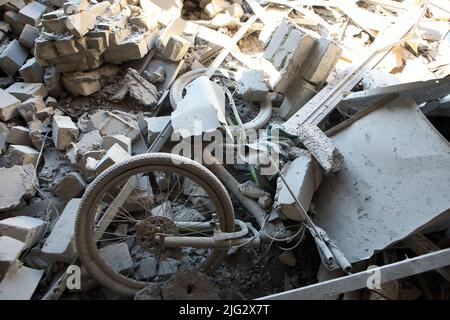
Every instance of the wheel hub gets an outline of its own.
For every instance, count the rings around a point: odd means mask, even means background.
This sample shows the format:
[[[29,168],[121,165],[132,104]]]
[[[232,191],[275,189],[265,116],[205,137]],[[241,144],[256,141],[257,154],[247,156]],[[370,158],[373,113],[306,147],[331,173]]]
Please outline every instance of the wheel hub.
[[[164,236],[178,236],[178,229],[174,222],[170,219],[166,217],[158,216],[152,216],[142,221],[137,224],[136,236],[137,242],[144,251],[149,252],[161,257],[164,255],[166,257],[175,255],[177,250],[173,248],[164,248]]]

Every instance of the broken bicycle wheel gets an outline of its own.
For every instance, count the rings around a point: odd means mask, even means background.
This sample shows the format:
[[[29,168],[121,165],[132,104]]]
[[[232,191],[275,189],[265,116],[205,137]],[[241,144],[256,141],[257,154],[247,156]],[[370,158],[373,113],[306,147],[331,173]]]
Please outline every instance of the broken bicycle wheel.
[[[81,261],[93,277],[105,287],[127,296],[132,295],[150,282],[159,282],[169,280],[181,265],[191,265],[207,271],[213,270],[225,257],[227,250],[204,247],[167,247],[163,245],[165,236],[185,240],[194,237],[207,240],[212,238],[214,231],[234,232],[234,212],[230,198],[224,186],[210,171],[193,160],[172,154],[157,153],[133,157],[106,170],[90,185],[83,198],[78,214],[76,225],[76,242]]]

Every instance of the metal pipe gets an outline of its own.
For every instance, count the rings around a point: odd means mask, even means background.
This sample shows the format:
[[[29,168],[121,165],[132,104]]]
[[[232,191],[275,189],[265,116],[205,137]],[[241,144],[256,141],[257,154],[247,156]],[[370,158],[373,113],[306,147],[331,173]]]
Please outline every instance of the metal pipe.
[[[176,248],[190,247],[195,248],[218,248],[227,249],[236,246],[244,245],[249,247],[253,247],[257,248],[260,247],[261,242],[259,238],[252,239],[250,238],[244,238],[228,240],[222,240],[218,241],[213,238],[209,237],[164,237],[163,247]]]

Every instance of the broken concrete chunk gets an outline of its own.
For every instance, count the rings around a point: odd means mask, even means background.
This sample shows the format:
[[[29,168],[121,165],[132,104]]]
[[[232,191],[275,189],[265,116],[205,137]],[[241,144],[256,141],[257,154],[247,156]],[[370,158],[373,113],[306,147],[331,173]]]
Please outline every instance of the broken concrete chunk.
[[[53,140],[55,145],[58,150],[65,150],[70,144],[78,139],[79,133],[79,129],[71,119],[70,117],[64,116],[60,116],[54,115],[52,125],[53,136]]]
[[[22,103],[17,109],[19,113],[26,122],[30,122],[33,120],[33,116],[36,115],[46,109],[46,105],[42,97],[38,96],[39,97],[34,97],[27,100]]]
[[[128,118],[117,115],[115,113],[103,111],[99,111],[90,116],[90,122],[91,126],[99,131],[101,135],[105,136],[116,135],[124,135],[130,138],[133,142],[137,140],[141,135],[139,126],[137,122],[129,117]]]
[[[256,200],[265,195],[265,191],[258,187],[253,181],[249,180],[244,183],[239,185],[238,187],[240,192],[245,196]]]
[[[72,33],[75,37],[80,38],[87,34],[91,30],[94,28],[96,20],[96,16],[88,11],[82,11],[82,12],[68,16],[66,20],[65,19],[67,29]]]
[[[11,28],[13,34],[19,37],[21,34],[24,28],[24,25],[20,22],[19,21],[18,17],[18,13],[13,11],[6,11],[4,15],[4,19],[6,22],[10,24]]]
[[[156,87],[152,84],[139,75],[139,74],[136,70],[129,68],[125,79],[130,95],[137,100],[146,106],[150,106],[154,104],[158,101],[158,92]]]
[[[269,90],[265,82],[265,76],[264,71],[260,70],[244,70],[241,79],[239,79],[237,89],[238,93],[243,97],[243,99],[249,102],[254,102],[263,101],[266,97]]]
[[[61,96],[63,89],[63,88],[61,80],[61,74],[56,72],[56,68],[47,68],[45,71],[44,78],[44,82],[49,94],[53,97],[57,97],[57,98]]]
[[[23,102],[33,97],[39,97],[45,98],[47,95],[47,90],[43,83],[32,83],[16,82],[5,90],[9,93],[17,98]]]
[[[0,281],[8,271],[16,262],[25,247],[25,243],[23,242],[7,236],[1,236],[0,239]]]
[[[11,75],[15,75],[15,74],[22,66],[26,60],[28,56],[28,51],[16,40],[14,40],[8,44],[0,54],[0,68],[7,73]]]
[[[114,272],[118,273],[128,271],[133,265],[133,263],[127,244],[123,242],[123,243],[114,244],[104,247],[99,250],[99,254],[102,259]]]
[[[314,86],[302,79],[292,82],[285,95],[285,99],[279,109],[280,117],[286,120],[290,118],[308,102],[312,98],[317,94],[317,92]]]
[[[325,134],[321,129],[316,126],[312,125],[304,125],[299,128],[299,139],[303,144],[311,153],[314,157],[319,163],[326,173],[335,172],[341,170],[343,163],[343,157],[332,140],[328,137]]]
[[[36,192],[34,185],[38,186],[38,182],[36,177],[34,177],[34,167],[31,165],[26,165],[24,166],[15,166],[11,168],[0,168],[0,179],[2,182],[2,191],[0,195],[0,212],[11,210],[17,208],[23,204],[23,200],[27,200],[34,196]]]
[[[38,83],[43,82],[44,78],[44,69],[37,63],[36,58],[32,58],[28,60],[27,60],[25,64],[19,69],[19,72],[23,79],[26,83]]]
[[[89,1],[87,0],[71,0],[69,1],[64,3],[63,6],[64,13],[67,15],[69,15],[77,13],[84,11],[88,9]]]
[[[110,136],[105,136],[103,139],[103,148],[106,150],[110,149],[116,143],[121,147],[127,152],[131,155],[132,147],[132,143],[131,139],[123,135],[114,135]]]
[[[23,266],[18,266],[10,269],[3,280],[0,284],[0,300],[30,300],[40,281],[44,273],[44,270],[37,270],[33,269]]]
[[[16,165],[21,165],[21,166],[30,164],[37,167],[38,156],[39,158],[39,152],[35,149],[31,147],[22,145],[10,145],[9,147],[7,156],[11,164]]]
[[[172,36],[181,36],[186,28],[187,26],[186,22],[182,19],[179,18],[174,20],[166,26],[166,27],[162,32],[159,39],[160,45],[164,47]]]
[[[157,69],[152,72],[145,70],[143,74],[143,77],[151,83],[156,85],[164,82],[166,78],[166,72],[164,66],[159,66]]]
[[[298,27],[294,23],[287,21],[283,21],[276,29],[264,53],[263,57],[270,62],[265,69],[269,77],[268,83],[270,88],[277,92],[285,93],[294,80],[296,79],[301,68],[304,64],[314,46],[315,41],[313,37]]]
[[[76,172],[71,172],[63,178],[55,183],[55,184],[52,188],[52,193],[59,198],[66,201],[77,197],[82,195],[86,187],[86,182],[80,174]]]
[[[156,137],[162,132],[166,125],[170,122],[171,118],[170,116],[164,116],[160,117],[155,117],[147,118],[146,116],[145,120],[147,124],[148,132],[148,143],[151,144],[155,141]]]
[[[12,237],[25,243],[25,248],[30,248],[36,244],[40,239],[45,229],[46,222],[40,219],[35,218],[27,216],[19,216],[15,217],[6,219],[0,221],[0,235]]]
[[[19,115],[19,113],[17,109],[20,105],[21,101],[12,95],[2,89],[0,89],[0,120],[4,121],[8,121],[15,117]]]
[[[213,18],[218,14],[224,11],[230,7],[230,3],[226,1],[222,0],[213,0],[208,4],[207,4],[204,10],[209,17],[212,18]]]
[[[151,279],[153,277],[157,274],[157,263],[156,259],[152,258],[148,258],[144,259],[139,262],[138,273],[140,279],[145,280]]]
[[[76,256],[76,248],[74,240],[75,225],[78,209],[82,199],[73,199],[69,201],[54,227],[53,228],[42,249],[43,254],[55,261],[66,263],[71,263]]]
[[[97,175],[99,174],[108,168],[113,165],[121,162],[131,157],[131,155],[123,149],[120,145],[116,143],[108,150],[106,154],[97,164],[96,171]]]
[[[305,150],[302,155],[293,161],[285,165],[282,170],[283,173],[288,185],[303,207],[307,212],[309,209],[313,195],[319,186],[322,180],[322,175],[318,165],[309,152]],[[303,214],[288,189],[284,184],[281,178],[278,178],[277,185],[277,192],[275,197],[274,210],[285,217],[292,220],[299,221],[303,221]]]
[[[31,50],[33,47],[36,39],[39,37],[40,33],[39,29],[35,27],[28,24],[23,28],[23,29],[18,42],[28,49]]]
[[[30,131],[28,128],[20,126],[15,126],[10,129],[10,130],[7,136],[6,142],[10,144],[16,145],[33,146],[30,136]]]
[[[201,76],[189,84],[186,88],[186,95],[177,105],[176,109],[171,116],[172,123],[175,133],[180,135],[184,138],[200,135],[205,132],[213,132],[223,124],[226,124],[225,111],[225,93],[223,88],[219,85],[211,81],[205,76]]]
[[[117,46],[110,47],[104,52],[103,56],[106,62],[116,64],[120,64],[126,61],[142,59],[148,52],[148,45],[145,37],[142,35],[136,37],[132,35],[131,37],[123,42]]]
[[[167,43],[162,51],[162,56],[172,61],[179,61],[184,58],[184,57],[187,53],[189,49],[190,45],[189,41],[186,40],[180,36],[171,36],[167,42]]]
[[[240,19],[244,14],[244,9],[243,11],[242,5],[236,2],[236,3],[231,4],[231,6],[227,8],[227,12],[229,13],[231,17]]]
[[[305,80],[311,83],[320,87],[325,83],[332,69],[335,66],[339,59],[342,51],[339,45],[328,38],[321,38],[317,40],[312,52],[309,56],[309,58],[306,62],[300,73]]]
[[[35,27],[39,24],[41,17],[44,13],[47,8],[46,6],[40,3],[35,1],[31,1],[30,3],[20,10],[18,16],[19,22],[20,22],[24,25],[30,25]]]

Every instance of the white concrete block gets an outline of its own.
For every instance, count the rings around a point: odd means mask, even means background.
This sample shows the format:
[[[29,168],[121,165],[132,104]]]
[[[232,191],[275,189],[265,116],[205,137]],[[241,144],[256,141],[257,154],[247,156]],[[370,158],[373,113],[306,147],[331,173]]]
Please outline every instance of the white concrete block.
[[[66,263],[71,263],[76,256],[76,248],[74,240],[75,225],[77,214],[81,199],[73,199],[68,202],[65,208],[46,241],[41,252],[53,260]]]
[[[22,166],[32,164],[30,165],[36,166],[39,155],[39,151],[31,147],[22,145],[10,145],[8,149],[8,154],[9,161],[13,164]]]
[[[20,266],[17,270],[10,270],[0,284],[0,300],[30,300],[40,281],[44,273],[44,270],[37,270],[29,268],[24,266]]]
[[[19,22],[20,22],[25,25],[28,24],[33,26],[37,26],[39,24],[41,17],[44,13],[47,8],[46,6],[40,3],[35,1],[31,1],[30,3],[20,10],[18,16]]]
[[[19,216],[6,219],[0,221],[0,236],[8,236],[24,242],[26,248],[30,248],[36,244],[39,240],[45,230],[46,223],[43,220],[27,216]]]
[[[44,78],[44,69],[37,63],[36,58],[32,58],[28,60],[27,60],[25,64],[19,69],[19,72],[23,79],[26,83],[39,83],[43,82]]]
[[[40,83],[32,83],[16,82],[6,89],[6,91],[17,98],[23,102],[33,97],[37,97],[39,96],[44,98],[48,95],[47,90],[44,84]]]
[[[260,70],[246,70],[242,72],[242,75],[238,82],[237,91],[246,101],[250,102],[254,102],[263,101],[266,97],[269,89],[266,84],[264,71]]]
[[[13,41],[9,43],[7,47],[0,54],[0,68],[8,74],[13,75],[20,69],[26,60],[28,56],[28,52],[17,40],[13,40]]]
[[[305,150],[298,158],[284,166],[282,170],[288,185],[294,194],[300,202],[305,210],[309,210],[313,195],[319,186],[322,180],[322,175],[319,167],[309,152]],[[300,208],[298,208],[295,200],[284,184],[280,177],[277,182],[277,192],[275,197],[274,210],[285,217],[297,221],[303,221],[303,216]]]
[[[264,66],[265,70],[269,77],[268,82],[270,88],[277,92],[285,93],[292,82],[296,79],[301,68],[304,64],[314,46],[315,40],[312,36],[301,29],[291,22],[283,21],[275,31],[264,53],[263,57],[270,63]]]
[[[25,247],[25,243],[16,239],[6,236],[1,236],[0,239],[0,280],[3,278],[10,268],[14,265],[21,254]]]
[[[344,159],[342,155],[337,148],[332,139],[325,135],[325,134],[321,129],[316,126],[312,125],[302,125],[299,129],[299,139],[303,144],[307,148],[322,167],[326,173],[336,172],[342,169]]]
[[[99,250],[99,254],[105,263],[114,271],[118,273],[128,271],[133,265],[133,263],[127,244],[123,242],[121,243],[109,245],[100,249]]]
[[[16,145],[20,145],[32,147],[33,145],[30,136],[30,131],[28,128],[20,126],[13,126],[10,130],[7,136],[6,142],[10,144]]]
[[[118,163],[122,162],[131,157],[131,155],[123,149],[120,145],[116,143],[108,150],[106,154],[97,164],[96,171],[97,175],[99,174],[111,166]]]
[[[79,129],[71,119],[70,117],[66,116],[60,116],[54,115],[52,125],[53,136],[53,140],[55,145],[58,150],[65,150],[70,144],[78,139],[79,135]]]
[[[21,101],[14,96],[2,89],[0,89],[0,120],[4,121],[8,121],[15,117],[19,115],[17,108],[21,105]]]
[[[103,148],[106,150],[110,149],[113,145],[117,143],[120,146],[127,152],[131,155],[132,147],[132,143],[131,139],[123,135],[113,135],[111,136],[105,136],[103,139]]]
[[[145,118],[146,123],[147,121],[148,133],[148,144],[152,144],[156,138],[163,130],[166,125],[171,121],[171,117],[169,116],[164,116],[160,117],[157,117]]]
[[[19,207],[23,203],[23,199],[29,199],[37,192],[33,184],[34,165],[27,165],[25,166],[15,166],[11,168],[0,168],[0,181],[2,181],[0,188],[0,212],[11,210]],[[35,176],[34,184],[38,185],[37,179]]]

